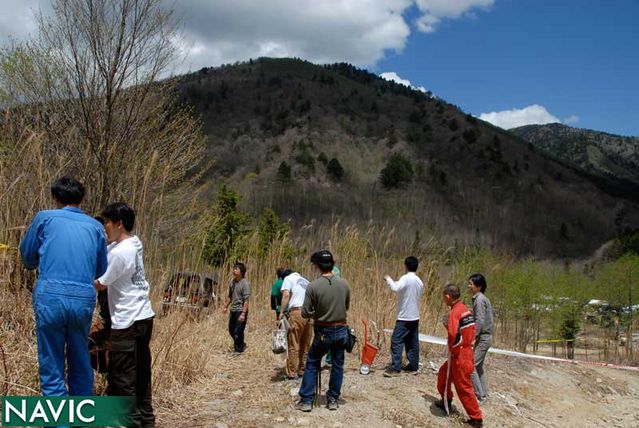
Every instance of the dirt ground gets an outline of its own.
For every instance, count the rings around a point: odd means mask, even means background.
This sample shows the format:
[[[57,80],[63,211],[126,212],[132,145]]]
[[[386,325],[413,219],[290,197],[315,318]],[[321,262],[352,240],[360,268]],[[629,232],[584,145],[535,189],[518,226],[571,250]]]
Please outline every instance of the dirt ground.
[[[417,375],[408,373],[396,378],[384,378],[382,373],[389,360],[388,352],[383,348],[370,375],[359,375],[357,350],[347,356],[340,408],[336,411],[329,411],[324,407],[314,408],[310,414],[293,410],[300,381],[286,381],[282,370],[284,357],[270,353],[270,331],[267,327],[249,329],[247,336],[248,349],[243,355],[233,356],[229,350],[232,340],[223,338],[222,320],[216,317],[200,325],[204,340],[211,342],[210,354],[198,380],[179,390],[155,395],[160,427],[261,427],[284,426],[335,427],[441,427],[462,426],[466,416],[459,402],[455,397],[453,414],[448,417],[432,403],[437,399],[436,376],[432,367],[437,367],[444,361],[443,346],[422,343],[422,366]],[[639,373],[606,368],[559,363],[538,362],[489,354],[486,365],[490,392],[489,398],[481,405],[486,426],[503,427],[639,427]],[[328,385],[329,370],[325,369],[322,374],[324,394]]]

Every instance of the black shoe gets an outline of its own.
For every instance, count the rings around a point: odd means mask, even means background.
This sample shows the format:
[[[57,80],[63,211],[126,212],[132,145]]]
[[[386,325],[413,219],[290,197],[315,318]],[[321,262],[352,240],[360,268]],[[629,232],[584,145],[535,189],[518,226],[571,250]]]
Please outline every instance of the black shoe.
[[[483,427],[483,419],[469,419],[464,422],[464,423],[473,427]]]
[[[311,412],[312,410],[312,403],[307,403],[300,400],[295,404],[294,408],[303,412]]]
[[[338,402],[336,399],[332,398],[328,398],[327,400],[327,404],[326,406],[328,410],[337,410],[339,406],[338,407]]]
[[[391,369],[387,369],[384,373],[384,377],[396,377],[400,375],[401,374],[400,371],[395,370]]]
[[[402,366],[402,371],[413,372],[413,373],[418,371],[418,369],[417,368],[413,368],[411,365],[407,364],[407,365]]]
[[[443,410],[444,411],[446,411],[446,409],[443,398],[434,402],[435,406]],[[448,400],[448,410],[450,411],[452,408],[452,400]]]

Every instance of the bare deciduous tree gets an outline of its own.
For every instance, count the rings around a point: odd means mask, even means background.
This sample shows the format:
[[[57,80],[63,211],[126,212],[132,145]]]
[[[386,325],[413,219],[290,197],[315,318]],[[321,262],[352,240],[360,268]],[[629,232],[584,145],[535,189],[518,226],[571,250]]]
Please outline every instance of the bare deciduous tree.
[[[95,209],[116,198],[126,198],[140,204],[143,198],[152,196],[154,188],[165,188],[183,180],[201,158],[202,147],[198,124],[186,110],[172,104],[170,79],[159,81],[166,74],[175,54],[175,41],[178,37],[172,11],[163,8],[160,0],[54,0],[52,17],[38,15],[39,31],[34,39],[4,50],[0,59],[0,98],[4,105],[9,105],[32,118],[29,125],[46,136],[42,149],[53,154],[67,154],[66,164],[62,168],[83,177],[92,190],[90,202]]]

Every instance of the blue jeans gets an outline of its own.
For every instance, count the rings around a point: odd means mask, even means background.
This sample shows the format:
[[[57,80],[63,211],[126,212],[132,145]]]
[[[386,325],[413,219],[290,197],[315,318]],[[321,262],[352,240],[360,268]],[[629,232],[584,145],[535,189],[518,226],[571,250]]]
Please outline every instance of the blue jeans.
[[[88,337],[95,305],[95,298],[79,298],[63,295],[42,293],[36,288],[33,297],[33,306],[35,314],[40,383],[43,396],[92,396],[93,392],[94,373],[91,365],[88,344]],[[68,367],[68,391],[65,380],[65,354]]]
[[[315,393],[317,378],[317,374],[321,368],[321,361],[323,356],[330,351],[333,359],[328,390],[326,394],[327,398],[337,400],[340,395],[343,376],[343,370],[345,355],[344,350],[348,340],[348,331],[346,326],[323,327],[317,326],[315,330],[314,338],[307,358],[306,365],[299,393],[301,400],[306,403],[312,403]]]
[[[392,369],[396,371],[400,371],[402,367],[402,352],[405,347],[406,353],[409,363],[408,365],[410,369],[415,371],[419,369],[419,320],[411,321],[405,321],[397,320],[392,334],[391,345]]]

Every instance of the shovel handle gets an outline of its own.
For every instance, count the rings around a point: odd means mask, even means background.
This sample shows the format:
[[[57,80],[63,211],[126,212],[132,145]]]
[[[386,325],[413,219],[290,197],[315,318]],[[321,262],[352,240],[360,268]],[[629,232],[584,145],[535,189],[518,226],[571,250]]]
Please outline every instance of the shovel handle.
[[[364,327],[364,347],[368,342],[367,337],[368,339],[367,326],[367,322],[363,319],[362,318],[362,323]]]

